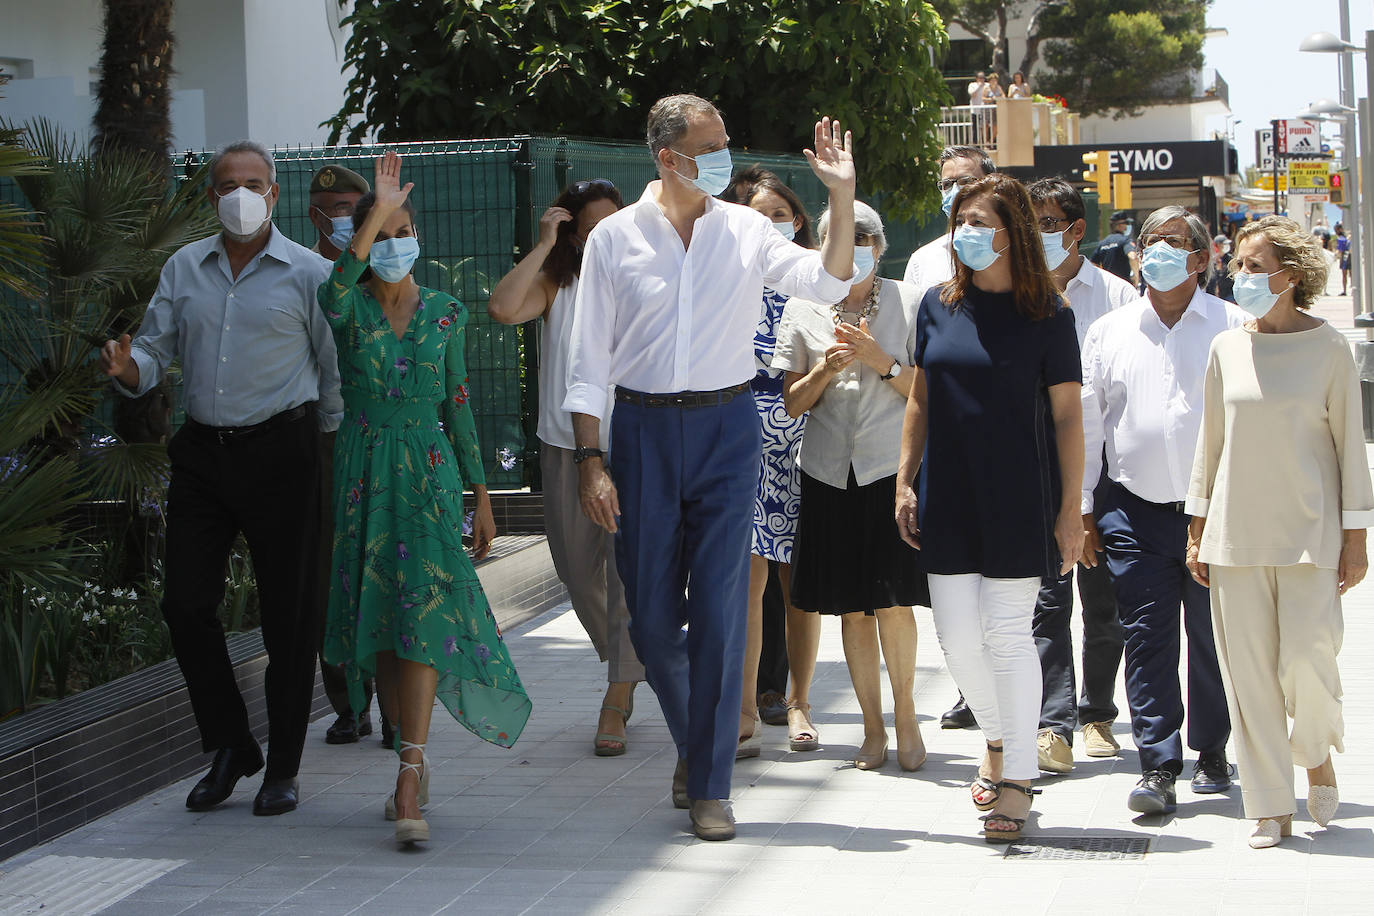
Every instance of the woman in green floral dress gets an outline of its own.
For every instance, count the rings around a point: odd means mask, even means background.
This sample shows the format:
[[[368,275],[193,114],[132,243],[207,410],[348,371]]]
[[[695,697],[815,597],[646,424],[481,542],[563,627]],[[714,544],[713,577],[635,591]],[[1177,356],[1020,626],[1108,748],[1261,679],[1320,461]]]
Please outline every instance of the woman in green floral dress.
[[[376,162],[375,191],[357,203],[354,242],[338,259],[332,276],[319,288],[318,299],[336,338],[346,411],[335,445],[335,536],[325,644],[325,659],[344,667],[354,708],[363,708],[362,680],[375,674],[384,711],[399,727],[401,763],[395,790],[385,806],[401,843],[429,839],[419,807],[427,802],[429,775],[424,747],[436,695],[460,723],[485,740],[506,748],[515,743],[532,709],[462,542],[464,483],[475,491],[474,551],[479,559],[488,552],[495,529],[468,396],[464,351],[467,308],[447,294],[417,286],[410,272],[419,251],[409,184],[399,187],[400,157],[390,151]]]

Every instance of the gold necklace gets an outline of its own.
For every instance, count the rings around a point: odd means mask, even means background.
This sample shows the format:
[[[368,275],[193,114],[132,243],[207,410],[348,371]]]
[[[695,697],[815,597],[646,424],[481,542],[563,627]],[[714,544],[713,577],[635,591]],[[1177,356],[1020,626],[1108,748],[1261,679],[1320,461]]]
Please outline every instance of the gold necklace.
[[[865,302],[859,314],[859,320],[866,320],[871,322],[879,310],[879,302],[881,279],[876,276]],[[837,326],[843,323],[843,315],[847,313],[844,307],[845,302],[842,300],[831,305],[833,323]]]

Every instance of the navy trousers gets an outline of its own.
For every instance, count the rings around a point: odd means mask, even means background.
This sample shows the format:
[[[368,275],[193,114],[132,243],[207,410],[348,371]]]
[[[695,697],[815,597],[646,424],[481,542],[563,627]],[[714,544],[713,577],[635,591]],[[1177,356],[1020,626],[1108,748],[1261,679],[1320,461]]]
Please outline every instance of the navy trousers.
[[[1118,607],[1125,630],[1126,689],[1132,716],[1132,728],[1143,771],[1167,769],[1180,774],[1183,763],[1181,729],[1185,714],[1178,674],[1181,642],[1179,608],[1182,603],[1182,624],[1188,638],[1188,747],[1200,752],[1222,752],[1230,735],[1230,724],[1214,641],[1208,590],[1193,580],[1185,565],[1188,516],[1170,507],[1144,501],[1119,484],[1112,484],[1096,513],[1109,568],[1115,582]]]
[[[754,499],[761,456],[760,421],[751,395],[747,391],[723,405],[700,407],[647,407],[622,401],[616,404],[612,422],[611,473],[618,492],[621,513],[616,540],[617,560],[630,614],[630,636],[661,707],[680,758],[687,760],[690,799],[728,799],[738,735],[748,595],[748,572]]]

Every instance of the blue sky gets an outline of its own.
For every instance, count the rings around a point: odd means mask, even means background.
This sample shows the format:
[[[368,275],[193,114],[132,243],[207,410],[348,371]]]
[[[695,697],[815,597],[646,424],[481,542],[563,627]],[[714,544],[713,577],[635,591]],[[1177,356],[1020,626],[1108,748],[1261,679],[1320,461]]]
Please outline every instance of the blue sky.
[[[1325,97],[1339,101],[1338,55],[1302,53],[1296,48],[1304,36],[1320,30],[1339,34],[1339,0],[1214,0],[1208,14],[1208,27],[1228,29],[1228,36],[1208,39],[1203,47],[1207,67],[1215,67],[1229,85],[1230,104],[1235,118],[1234,134],[1242,168],[1254,164],[1254,130],[1277,118],[1293,117],[1314,100]],[[1352,42],[1363,46],[1365,31],[1374,29],[1374,0],[1349,0]],[[1355,97],[1366,96],[1365,54],[1354,55]],[[1226,128],[1224,117],[1209,118],[1208,129],[1220,131]],[[1324,125],[1324,133],[1334,137],[1339,125]]]

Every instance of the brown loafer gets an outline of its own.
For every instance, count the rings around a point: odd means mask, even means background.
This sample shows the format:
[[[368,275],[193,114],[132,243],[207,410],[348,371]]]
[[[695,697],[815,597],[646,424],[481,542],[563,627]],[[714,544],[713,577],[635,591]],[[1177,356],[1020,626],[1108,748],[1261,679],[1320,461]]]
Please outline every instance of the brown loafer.
[[[689,814],[696,837],[708,841],[729,840],[736,836],[734,816],[721,799],[691,800]]]

